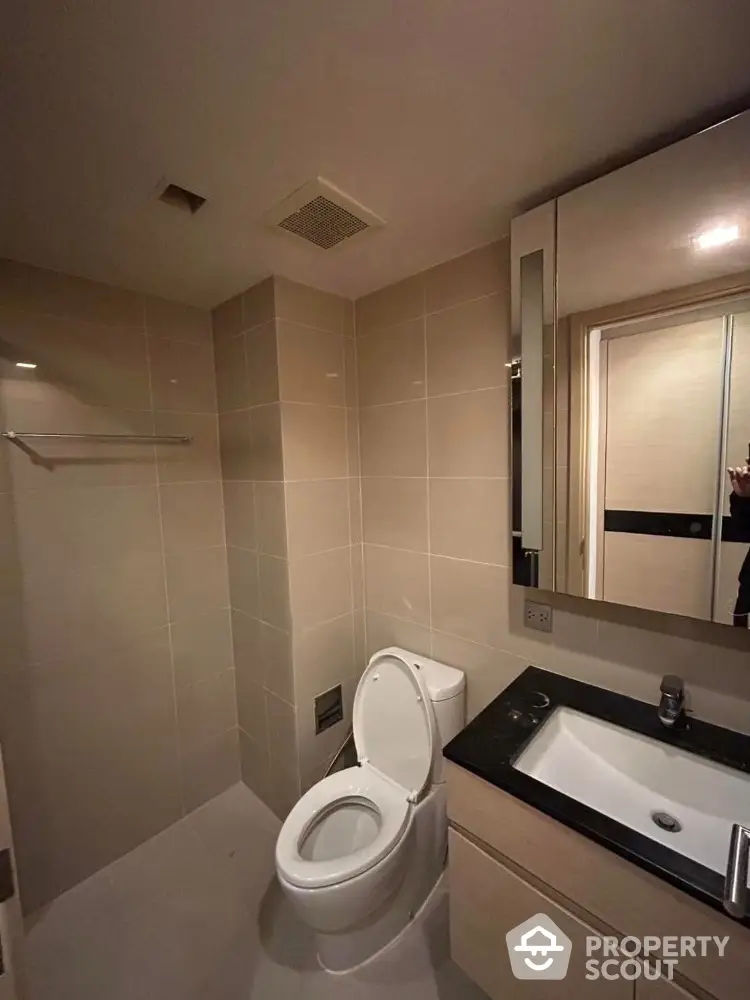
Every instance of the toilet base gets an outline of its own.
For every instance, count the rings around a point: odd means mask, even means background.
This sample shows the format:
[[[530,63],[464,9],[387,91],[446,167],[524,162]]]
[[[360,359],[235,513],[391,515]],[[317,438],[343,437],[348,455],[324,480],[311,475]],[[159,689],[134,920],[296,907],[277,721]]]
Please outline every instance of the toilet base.
[[[349,972],[367,962],[386,948],[405,930],[423,907],[438,883],[445,867],[447,852],[447,826],[444,785],[435,785],[424,800],[415,807],[413,842],[410,848],[411,855],[404,880],[393,895],[359,927],[353,927],[339,933],[316,933],[316,941],[318,960],[322,968],[333,973]]]

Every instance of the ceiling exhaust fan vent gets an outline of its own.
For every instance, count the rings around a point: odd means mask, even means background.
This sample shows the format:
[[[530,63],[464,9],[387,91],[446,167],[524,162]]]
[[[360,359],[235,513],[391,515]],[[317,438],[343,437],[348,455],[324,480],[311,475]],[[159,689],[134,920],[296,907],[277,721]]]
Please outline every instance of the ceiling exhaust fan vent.
[[[177,208],[190,214],[194,214],[206,203],[206,198],[179,186],[175,184],[169,183],[164,188],[159,196],[159,200],[167,204]]]
[[[317,178],[299,188],[264,216],[264,222],[268,225],[291,234],[323,250],[329,250],[343,243],[351,244],[352,240],[385,224],[383,220],[322,178]]]

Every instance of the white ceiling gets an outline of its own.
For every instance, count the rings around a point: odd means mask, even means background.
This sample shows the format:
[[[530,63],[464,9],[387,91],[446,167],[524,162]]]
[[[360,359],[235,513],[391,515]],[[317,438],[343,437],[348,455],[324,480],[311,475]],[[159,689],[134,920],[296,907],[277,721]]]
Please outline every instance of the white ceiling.
[[[504,234],[510,217],[548,189],[608,158],[750,91],[747,8],[732,0],[341,0],[14,0],[3,14],[4,80],[0,101],[0,255],[202,305],[214,305],[272,272],[355,297]],[[318,173],[389,221],[384,230],[350,247],[316,253],[258,224],[267,208]],[[161,178],[206,195],[208,202],[193,218],[154,200]]]

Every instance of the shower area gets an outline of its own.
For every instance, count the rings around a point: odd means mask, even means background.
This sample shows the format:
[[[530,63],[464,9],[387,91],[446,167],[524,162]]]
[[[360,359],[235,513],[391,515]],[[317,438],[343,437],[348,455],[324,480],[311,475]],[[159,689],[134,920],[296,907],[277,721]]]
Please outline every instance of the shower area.
[[[281,819],[304,789],[322,777],[347,733],[355,684],[365,662],[353,302],[281,279],[268,278],[211,312],[4,260],[0,264],[0,611],[0,732],[15,853],[16,892],[29,926],[60,896],[241,781]],[[338,707],[323,725],[315,709],[320,694]]]

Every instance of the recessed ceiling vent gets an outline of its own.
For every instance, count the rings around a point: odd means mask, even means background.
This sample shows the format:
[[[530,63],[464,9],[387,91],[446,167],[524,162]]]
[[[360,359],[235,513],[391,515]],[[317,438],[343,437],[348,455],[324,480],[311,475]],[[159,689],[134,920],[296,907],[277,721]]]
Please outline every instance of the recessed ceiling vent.
[[[206,202],[205,198],[195,193],[181,187],[175,184],[168,183],[159,196],[159,200],[167,204],[182,210],[190,214],[195,214]]]
[[[323,250],[329,250],[344,243],[349,244],[371,230],[383,226],[385,221],[322,178],[316,178],[296,190],[263,217],[265,224],[289,233]]]

